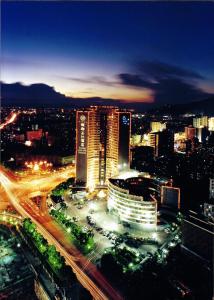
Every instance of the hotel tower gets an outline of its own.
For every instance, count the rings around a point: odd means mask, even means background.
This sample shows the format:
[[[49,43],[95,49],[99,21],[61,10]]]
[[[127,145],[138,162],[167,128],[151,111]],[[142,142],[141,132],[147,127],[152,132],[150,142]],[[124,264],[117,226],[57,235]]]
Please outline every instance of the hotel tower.
[[[126,111],[122,111],[115,107],[109,106],[94,106],[83,110],[78,110],[76,114],[76,181],[85,183],[88,188],[92,189],[98,186],[106,185],[109,178],[113,177],[118,175],[119,171],[129,168],[130,162],[130,149],[129,145],[130,139],[130,133],[131,113]]]

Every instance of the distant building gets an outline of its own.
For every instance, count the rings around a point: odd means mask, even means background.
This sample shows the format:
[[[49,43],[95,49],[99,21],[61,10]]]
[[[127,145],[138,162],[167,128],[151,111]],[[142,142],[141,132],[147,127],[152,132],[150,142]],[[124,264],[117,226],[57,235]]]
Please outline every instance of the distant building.
[[[177,209],[175,210],[180,209],[180,188],[169,186],[162,186],[161,195],[161,201],[162,205],[165,205],[169,207],[170,208]]]
[[[135,147],[131,149],[131,168],[134,169],[141,171],[143,170],[145,172],[149,172],[149,168],[152,161],[153,161],[154,155],[154,151],[152,147],[146,146],[138,146],[140,147]]]
[[[115,107],[109,106],[95,106],[85,110],[78,110],[76,114],[76,180],[85,183],[87,187],[92,189],[97,186],[101,185],[106,185],[109,178],[117,175],[119,171],[129,168],[130,164],[130,136],[131,116],[131,112],[122,111]]]
[[[178,132],[174,134],[174,140],[177,141],[182,141],[186,139],[186,135],[185,132]]]
[[[38,129],[38,130],[27,131],[26,134],[26,138],[28,141],[39,140],[41,139],[43,134],[43,130],[42,129]]]
[[[209,181],[209,199],[214,199],[214,178],[210,178]]]
[[[159,133],[150,133],[149,136],[149,146],[153,148],[154,154],[154,156],[158,156],[159,152],[158,150],[159,146]]]
[[[151,133],[149,135],[149,146],[154,148],[154,155],[157,157],[165,155],[169,155],[173,153],[174,151],[174,135],[171,131],[165,130],[161,132],[157,132]]]
[[[136,135],[132,135],[131,138],[131,146],[138,146],[142,143],[143,137],[143,135],[135,134]]]
[[[39,129],[39,125],[37,124],[32,124],[31,127],[32,125],[32,130],[35,131]]]
[[[196,135],[196,128],[195,128],[191,126],[187,127],[185,127],[185,132],[187,141],[188,140],[192,140]]]
[[[204,216],[210,220],[213,220],[214,222],[214,201],[213,199],[212,203],[204,203],[203,208],[203,212]]]
[[[15,134],[15,135],[14,139],[18,142],[24,143],[25,141],[25,135],[23,134]]]
[[[158,132],[162,131],[166,129],[166,123],[159,122],[155,121],[154,121],[150,123],[151,132]]]
[[[194,137],[194,138],[186,140],[185,142],[186,146],[186,154],[188,154],[188,155],[195,151],[199,146],[199,142],[198,138]]]
[[[207,127],[208,125],[208,118],[207,116],[203,116],[201,117],[193,118],[193,126],[196,128],[200,128]]]
[[[208,121],[208,127],[209,131],[214,131],[214,117],[210,117]]]
[[[60,164],[62,165],[75,164],[75,155],[72,155],[68,156],[60,157]]]
[[[201,128],[196,128],[196,136],[198,139],[200,143],[205,143],[207,139],[208,135],[209,137],[209,132],[207,128],[208,127],[199,127]]]
[[[213,265],[214,235],[214,223],[205,219],[203,216],[196,213],[190,210],[188,215],[184,217],[181,230],[182,230],[182,248],[187,251],[191,253],[191,255],[195,255],[195,257],[202,260],[208,264],[211,268]]]
[[[176,152],[185,152],[186,146],[185,142],[186,138],[186,136],[185,132],[178,132],[174,134],[174,148]]]

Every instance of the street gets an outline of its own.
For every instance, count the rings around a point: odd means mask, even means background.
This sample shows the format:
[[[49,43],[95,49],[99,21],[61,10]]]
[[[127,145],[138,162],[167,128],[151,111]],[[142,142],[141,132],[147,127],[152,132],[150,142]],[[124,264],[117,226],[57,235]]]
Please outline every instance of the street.
[[[8,172],[1,165],[0,170],[1,171],[0,180],[5,192],[2,196],[7,198],[21,216],[32,219],[31,220],[36,224],[39,231],[48,241],[50,243],[55,245],[57,249],[65,259],[67,264],[72,267],[73,270],[81,284],[88,290],[95,299],[122,299],[118,292],[113,289],[112,287],[104,277],[90,261],[85,257],[73,246],[63,230],[57,225],[47,213],[45,210],[41,212],[33,201],[28,200],[28,195],[34,191],[38,191],[38,183],[39,185],[39,189],[48,194],[56,185],[65,179],[65,175],[63,172],[59,173],[53,173],[53,174],[31,182],[30,179],[22,179],[21,184],[13,178],[9,177]]]

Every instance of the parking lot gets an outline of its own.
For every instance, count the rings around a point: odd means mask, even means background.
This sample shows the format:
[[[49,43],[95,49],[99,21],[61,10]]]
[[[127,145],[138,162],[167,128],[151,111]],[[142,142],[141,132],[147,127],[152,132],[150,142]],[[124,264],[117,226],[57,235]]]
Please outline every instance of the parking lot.
[[[157,231],[152,232],[134,228],[126,227],[119,221],[117,217],[107,212],[107,208],[106,197],[99,198],[96,193],[88,195],[83,192],[73,194],[69,191],[67,191],[64,196],[65,203],[67,204],[67,208],[66,213],[76,222],[93,230],[96,247],[89,255],[90,261],[96,262],[102,255],[106,249],[115,245],[119,245],[128,247],[137,251],[142,255],[153,254],[164,242],[167,239],[168,235],[163,226],[158,227]]]

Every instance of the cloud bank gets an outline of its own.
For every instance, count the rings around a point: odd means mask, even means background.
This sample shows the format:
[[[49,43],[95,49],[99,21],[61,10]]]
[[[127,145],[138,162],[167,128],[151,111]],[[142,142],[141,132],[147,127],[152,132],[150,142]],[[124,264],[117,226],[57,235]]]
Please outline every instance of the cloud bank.
[[[197,81],[206,79],[202,75],[194,71],[186,69],[176,66],[156,61],[149,62],[145,61],[139,63],[135,65],[135,72],[131,73],[122,73],[117,75],[121,83],[126,86],[131,86],[137,88],[148,89],[152,91],[154,96],[154,102],[157,104],[168,104],[182,103],[200,100],[210,96],[210,94],[204,91],[198,87]]]

